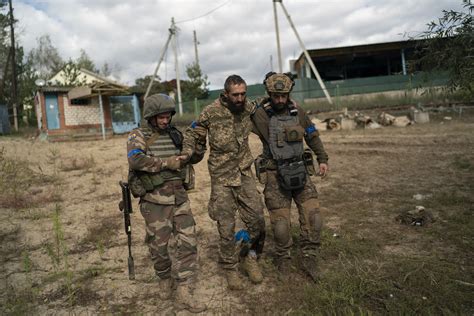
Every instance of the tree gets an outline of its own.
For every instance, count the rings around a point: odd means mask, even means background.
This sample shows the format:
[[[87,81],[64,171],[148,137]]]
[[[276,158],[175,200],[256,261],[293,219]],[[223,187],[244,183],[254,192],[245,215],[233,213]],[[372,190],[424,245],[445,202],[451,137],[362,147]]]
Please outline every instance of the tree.
[[[52,75],[56,74],[65,64],[58,51],[56,47],[53,46],[49,35],[45,34],[37,39],[37,47],[32,49],[29,53],[27,58],[27,62],[34,68],[37,73],[39,77],[45,80],[49,79]]]
[[[151,75],[144,76],[146,77],[136,79],[135,81],[135,85],[130,88],[130,91],[140,93],[145,93],[148,87],[150,81],[152,77]],[[170,91],[170,86],[165,83],[161,83],[159,77],[157,77],[150,91],[150,95],[152,94],[159,93],[163,93],[167,94],[168,92],[173,90],[173,88],[172,87]]]
[[[5,13],[6,6],[7,2],[0,2],[0,103],[5,102],[5,86],[8,75],[8,70],[10,54],[10,48],[8,32],[9,19],[7,13]]]
[[[186,72],[190,80],[182,82],[183,90],[183,99],[188,101],[196,99],[194,98],[200,99],[207,98],[209,91],[208,87],[210,83],[207,80],[207,75],[203,75],[199,64],[193,63],[186,66]]]
[[[466,12],[459,12],[452,10],[443,10],[443,16],[438,19],[438,21],[433,21],[428,24],[428,30],[422,33],[421,37],[426,40],[422,49],[422,56],[419,61],[423,70],[438,71],[436,70],[448,71],[449,77],[449,81],[448,86],[451,91],[459,90],[466,93],[471,99],[474,95],[474,21],[473,16],[474,6],[471,0],[463,0],[463,7]]]
[[[80,69],[83,67],[79,67],[78,63],[74,61],[70,58],[67,63],[63,66],[62,71],[62,75],[63,79],[64,80],[60,81],[51,82],[51,84],[61,86],[76,86],[85,85],[86,81],[85,77],[80,77],[82,73],[81,74]]]
[[[82,68],[90,71],[96,73],[98,72],[98,68],[97,70],[93,61],[92,61],[84,49],[81,49],[80,52],[80,56],[77,58],[76,63],[77,67],[80,69]]]

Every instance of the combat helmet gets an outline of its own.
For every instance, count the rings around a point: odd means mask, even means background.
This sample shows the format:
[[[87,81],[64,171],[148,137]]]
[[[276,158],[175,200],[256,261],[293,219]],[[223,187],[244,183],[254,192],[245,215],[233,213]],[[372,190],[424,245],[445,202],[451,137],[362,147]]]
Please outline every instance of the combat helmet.
[[[144,105],[144,109],[143,116],[146,121],[153,117],[159,114],[164,113],[171,113],[171,115],[176,114],[175,101],[170,96],[163,94],[155,94],[146,98]]]
[[[290,93],[295,83],[294,82],[291,73],[281,73],[269,72],[265,77],[264,82],[263,82],[268,93]]]

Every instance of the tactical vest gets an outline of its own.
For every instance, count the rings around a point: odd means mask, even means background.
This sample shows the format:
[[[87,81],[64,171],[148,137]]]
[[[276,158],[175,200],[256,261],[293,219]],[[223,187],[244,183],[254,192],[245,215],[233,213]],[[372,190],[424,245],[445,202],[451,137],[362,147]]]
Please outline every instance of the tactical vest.
[[[129,170],[129,179],[128,179],[131,191],[134,197],[143,197],[147,192],[151,192],[157,187],[161,186],[165,181],[176,180],[182,180],[186,190],[190,190],[194,188],[194,170],[191,164],[187,164],[186,167],[180,170],[163,170],[157,173],[153,173]],[[153,134],[151,130],[145,129],[143,131],[146,144],[146,154],[161,158],[163,160],[174,155],[179,155],[181,151],[183,138],[181,132],[172,126],[168,133],[160,134],[157,133]]]
[[[303,188],[306,181],[306,169],[303,159],[304,147],[303,143],[304,135],[304,130],[299,121],[298,115],[271,115],[269,122],[269,147],[273,160],[276,161],[280,184],[285,190],[294,190]]]
[[[155,134],[150,137],[145,136],[147,146],[147,150],[146,154],[154,156],[164,160],[172,156],[176,156],[180,154],[180,149],[175,144],[169,134],[165,133],[166,134]],[[164,181],[171,180],[177,180],[182,179],[181,172],[174,170],[162,170],[159,174],[163,179]]]

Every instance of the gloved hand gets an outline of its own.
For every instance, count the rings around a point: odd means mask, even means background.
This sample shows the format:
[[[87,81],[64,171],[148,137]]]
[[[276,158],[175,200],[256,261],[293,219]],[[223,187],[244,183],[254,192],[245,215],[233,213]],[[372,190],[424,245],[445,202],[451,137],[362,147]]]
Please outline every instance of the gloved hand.
[[[172,157],[168,157],[166,160],[162,161],[162,168],[164,169],[177,170],[181,168],[181,160],[179,160],[177,156],[170,156]]]

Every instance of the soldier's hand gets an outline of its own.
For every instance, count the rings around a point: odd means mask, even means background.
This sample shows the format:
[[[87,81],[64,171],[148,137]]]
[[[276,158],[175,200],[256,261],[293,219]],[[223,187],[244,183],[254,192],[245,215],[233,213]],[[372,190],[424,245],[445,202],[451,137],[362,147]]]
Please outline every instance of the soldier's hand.
[[[322,178],[326,177],[327,174],[329,170],[328,164],[324,163],[320,163],[322,164],[319,164],[319,174]]]
[[[167,169],[173,170],[177,170],[181,168],[181,161],[178,156],[172,156],[166,159],[167,160],[162,161],[162,168]]]
[[[190,157],[188,154],[182,154],[184,155],[177,156],[177,158],[181,163],[183,165],[187,163],[189,161]]]

